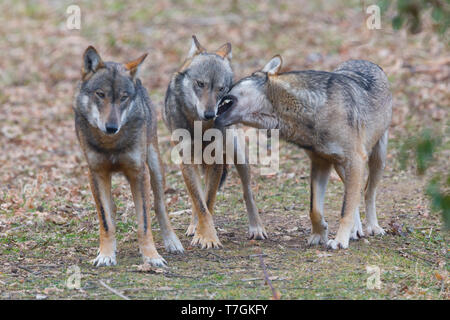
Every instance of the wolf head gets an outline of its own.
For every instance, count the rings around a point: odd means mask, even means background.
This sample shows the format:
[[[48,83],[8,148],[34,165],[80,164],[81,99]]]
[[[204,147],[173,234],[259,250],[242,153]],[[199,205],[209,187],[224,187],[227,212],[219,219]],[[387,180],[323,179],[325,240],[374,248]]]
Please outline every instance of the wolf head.
[[[230,90],[219,102],[219,115],[215,121],[216,125],[222,127],[231,125],[237,123],[242,123],[250,126],[254,125],[260,114],[269,114],[273,112],[273,107],[267,96],[267,85],[271,76],[276,76],[281,68],[282,64],[281,56],[276,55],[268,62],[264,68],[259,71],[255,72],[250,76],[244,78],[235,83]]]
[[[217,51],[210,53],[200,44],[195,36],[193,36],[191,47],[188,56],[179,73],[182,77],[181,86],[185,106],[189,108],[192,114],[195,114],[197,119],[205,121],[216,118],[218,102],[224,96],[231,86],[232,82],[233,74],[230,63],[231,55],[231,44],[227,43],[220,47]]]
[[[91,126],[100,130],[103,134],[112,135],[117,134],[127,121],[127,116],[135,105],[135,101],[137,93],[135,80],[138,68],[148,54],[145,54],[137,59],[124,64],[112,62],[104,62],[94,47],[90,46],[85,51],[83,57],[82,77],[79,91],[77,96],[75,109],[88,121]]]

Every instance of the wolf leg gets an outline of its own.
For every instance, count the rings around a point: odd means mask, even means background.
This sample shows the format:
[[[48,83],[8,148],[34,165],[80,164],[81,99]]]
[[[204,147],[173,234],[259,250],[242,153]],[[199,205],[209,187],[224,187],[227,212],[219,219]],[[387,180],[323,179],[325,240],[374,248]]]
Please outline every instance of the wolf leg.
[[[189,165],[181,164],[182,172],[193,207],[193,211],[197,216],[198,221],[195,233],[191,245],[198,245],[203,249],[216,248],[222,246],[218,238],[211,213],[208,209],[200,183],[199,175],[193,165]]]
[[[144,164],[140,170],[129,170],[125,173],[130,183],[131,189],[136,210],[138,225],[138,239],[140,251],[143,258],[143,262],[156,266],[165,266],[166,262],[158,253],[154,243],[151,228],[151,218],[150,211],[151,207],[150,186],[150,180],[149,169],[147,165]]]
[[[233,150],[233,161],[239,175],[242,185],[244,200],[246,206],[247,214],[249,221],[249,239],[261,240],[269,238],[260,218],[251,187],[251,173],[249,163],[249,156],[245,144],[243,146],[241,140],[233,137],[233,140],[226,140],[227,148],[228,149],[229,144],[232,144]],[[224,155],[225,163],[229,156],[230,155]]]
[[[328,226],[325,221],[323,212],[324,210],[324,201],[325,193],[331,169],[331,163],[316,156],[310,154],[311,162],[311,172],[310,217],[312,225],[312,232],[308,241],[308,245],[326,244],[328,240]]]
[[[150,144],[148,148],[148,154],[147,163],[149,168],[151,180],[150,180],[154,198],[154,205],[157,219],[160,226],[165,248],[167,252],[176,253],[183,253],[184,251],[183,246],[173,230],[167,213],[164,198],[164,193],[165,181],[164,170],[157,145]]]
[[[90,184],[96,205],[100,225],[99,229],[100,233],[100,244],[97,257],[92,262],[96,267],[116,265],[116,249],[115,230],[114,213],[115,207],[112,199],[111,190],[111,173],[104,171],[95,171],[89,170],[89,176]]]
[[[206,200],[207,208],[212,215],[214,211],[214,206],[220,181],[223,171],[223,164],[213,164],[207,166],[206,173]]]
[[[198,218],[197,213],[195,210],[192,210],[191,215],[190,223],[185,233],[186,236],[194,236],[197,226],[198,222]],[[200,173],[198,171],[198,167],[194,167],[193,170],[195,170],[195,173],[198,178],[200,175]]]
[[[267,233],[263,225],[260,217],[258,211],[251,188],[251,175],[250,168],[248,164],[235,164],[238,173],[242,184],[244,199],[246,205],[247,213],[249,221],[249,239],[254,239],[258,240],[267,239],[268,237]]]
[[[376,188],[382,176],[385,165],[387,145],[388,135],[388,131],[386,131],[374,148],[369,158],[369,174],[365,192],[366,213],[367,229],[367,233],[370,235],[384,235],[385,231],[379,226],[376,213],[376,206],[375,202],[376,198]]]
[[[342,215],[338,231],[335,240],[328,240],[327,246],[334,250],[340,248],[348,248],[349,238],[350,240],[350,234],[355,222],[355,212],[359,205],[363,180],[364,166],[364,162],[359,154],[355,154],[351,160],[346,166],[345,170],[344,185],[345,185],[344,198],[342,210]]]
[[[359,205],[355,211],[354,225],[351,231],[350,238],[352,240],[358,240],[363,237],[364,237],[364,234],[361,221],[359,209]],[[341,181],[345,181],[345,171],[343,167],[339,165],[335,165],[335,169],[338,174],[340,177]]]

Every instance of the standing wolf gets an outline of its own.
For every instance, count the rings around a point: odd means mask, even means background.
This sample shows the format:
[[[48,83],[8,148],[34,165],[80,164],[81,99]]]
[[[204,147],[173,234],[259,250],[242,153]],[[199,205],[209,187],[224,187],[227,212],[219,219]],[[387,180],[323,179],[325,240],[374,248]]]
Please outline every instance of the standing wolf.
[[[139,247],[145,263],[160,266],[165,264],[165,260],[158,254],[152,238],[150,210],[151,206],[150,193],[150,183],[154,194],[156,215],[160,225],[166,250],[170,252],[183,252],[183,248],[172,228],[165,210],[164,193],[164,175],[158,147],[156,115],[146,90],[136,76],[139,65],[144,61],[146,54],[135,60],[125,64],[110,62],[103,62],[94,47],[88,47],[84,54],[83,61],[82,78],[78,86],[74,105],[76,133],[89,167],[90,186],[95,200],[100,224],[100,241],[99,254],[93,262],[96,266],[116,265],[115,215],[116,209],[111,192],[111,174],[118,171],[124,173],[130,184],[137,214]]]
[[[216,120],[216,125],[222,127],[237,123],[265,129],[279,129],[281,136],[305,149],[311,160],[311,203],[310,216],[312,224],[312,234],[308,242],[310,245],[322,243],[333,249],[348,247],[349,239],[363,236],[359,213],[359,206],[364,176],[364,167],[368,160],[369,174],[365,190],[367,229],[369,234],[384,234],[383,230],[378,224],[375,207],[376,187],[381,177],[385,164],[388,134],[392,111],[392,100],[387,77],[379,66],[365,60],[351,60],[343,63],[333,72],[311,71],[300,71],[279,73],[282,61],[280,56],[275,56],[263,69],[236,83],[229,92],[220,102],[219,107],[223,113]],[[345,191],[340,224],[335,240],[328,240],[328,227],[323,216],[323,209],[325,190],[332,165],[345,183]]]
[[[202,133],[214,126],[214,119],[217,114],[217,102],[225,95],[232,83],[233,72],[230,65],[231,53],[231,45],[227,43],[214,52],[208,52],[200,44],[195,36],[193,36],[191,49],[186,60],[179,71],[175,73],[170,82],[165,99],[165,109],[164,116],[166,124],[171,132],[177,129],[186,129],[194,138],[194,123],[202,122]],[[199,245],[203,248],[219,247],[221,244],[217,236],[213,221],[212,215],[217,192],[220,184],[224,179],[226,171],[225,164],[216,163],[209,165],[203,163],[199,165],[181,163],[181,169],[193,207],[191,222],[187,230],[186,235],[194,235],[192,245]],[[249,230],[250,238],[263,239],[267,237],[265,230],[261,222],[251,189],[250,180],[250,172],[248,164],[235,164],[242,183],[245,202],[249,219]],[[205,173],[206,187],[206,193],[202,189],[199,169],[203,169]],[[192,140],[192,142],[201,144],[203,149],[210,143]],[[242,151],[235,143],[234,147],[235,161],[237,153]]]

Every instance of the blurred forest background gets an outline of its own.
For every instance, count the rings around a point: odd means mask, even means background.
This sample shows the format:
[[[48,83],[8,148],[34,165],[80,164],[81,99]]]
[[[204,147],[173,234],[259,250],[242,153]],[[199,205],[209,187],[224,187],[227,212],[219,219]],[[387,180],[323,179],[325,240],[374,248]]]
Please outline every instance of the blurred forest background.
[[[341,1],[272,0],[256,1],[231,0],[147,1],[19,1],[5,0],[0,2],[0,182],[0,298],[118,298],[98,283],[100,278],[132,298],[271,298],[270,290],[264,284],[260,262],[254,255],[259,249],[265,253],[265,263],[282,298],[411,298],[448,299],[448,233],[442,221],[449,223],[450,157],[449,107],[450,97],[449,2],[445,0]],[[135,266],[139,263],[132,198],[124,178],[113,179],[114,193],[118,207],[118,267],[99,270],[89,266],[89,259],[94,258],[98,239],[95,209],[87,179],[87,166],[75,137],[72,106],[74,90],[79,79],[83,53],[88,45],[94,45],[105,60],[124,62],[149,52],[140,76],[158,110],[162,108],[168,81],[187,55],[193,33],[208,50],[216,49],[225,42],[232,43],[235,80],[262,67],[277,52],[283,56],[284,70],[316,69],[330,71],[346,59],[367,59],[380,65],[389,77],[394,97],[394,111],[390,133],[388,164],[378,194],[377,206],[379,218],[388,235],[382,238],[368,238],[351,244],[347,251],[328,252],[321,248],[306,248],[306,240],[310,230],[309,211],[308,162],[302,151],[286,143],[281,144],[280,172],[273,176],[259,176],[259,170],[253,169],[253,182],[257,203],[271,239],[262,242],[246,241],[247,224],[238,177],[233,171],[218,199],[216,223],[225,249],[209,252],[189,247],[189,239],[183,235],[189,219],[190,205],[179,170],[170,160],[170,136],[163,123],[159,122],[159,139],[166,167],[168,211],[187,252],[184,256],[166,255],[157,234],[158,248],[170,265],[169,270],[142,270]],[[342,198],[342,184],[335,175],[328,188],[326,214],[333,235],[336,230]],[[378,290],[366,289],[366,265],[378,265],[381,270],[382,287]],[[67,270],[72,265],[80,266],[83,276],[81,290],[69,290],[65,285]],[[81,29],[67,29],[67,7],[76,4],[81,9]],[[374,4],[380,7],[380,29],[369,30],[367,8]],[[152,230],[159,230],[154,220]]]

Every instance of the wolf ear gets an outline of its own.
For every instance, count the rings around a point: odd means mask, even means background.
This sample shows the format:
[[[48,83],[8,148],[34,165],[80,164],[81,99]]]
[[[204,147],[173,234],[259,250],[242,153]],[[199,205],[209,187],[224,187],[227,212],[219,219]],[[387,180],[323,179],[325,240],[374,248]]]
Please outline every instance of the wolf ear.
[[[129,71],[132,78],[134,79],[140,66],[147,56],[148,54],[147,52],[140,57],[134,60],[124,64],[125,69]]]
[[[225,43],[227,44],[222,45],[215,53],[223,58],[228,58],[230,61],[232,57],[232,48],[230,43]]]
[[[206,49],[200,44],[195,35],[193,35],[192,38],[191,46],[190,50],[188,54],[188,59],[194,57],[194,56],[203,52],[206,52]]]
[[[281,69],[282,63],[282,59],[280,55],[276,55],[269,61],[261,71],[264,72],[268,73],[270,75],[274,75],[278,74],[279,70]]]
[[[89,46],[85,51],[83,56],[83,60],[82,77],[84,81],[85,77],[92,73],[94,73],[99,69],[104,67],[104,64],[100,56],[97,51],[93,46]]]

